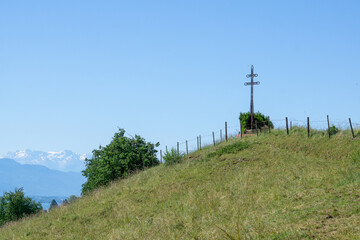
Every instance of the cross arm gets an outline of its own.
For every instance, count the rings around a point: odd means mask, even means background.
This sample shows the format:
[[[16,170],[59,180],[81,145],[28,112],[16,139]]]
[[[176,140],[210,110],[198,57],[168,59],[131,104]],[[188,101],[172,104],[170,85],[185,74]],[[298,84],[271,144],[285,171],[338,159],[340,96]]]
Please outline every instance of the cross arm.
[[[252,85],[258,85],[261,83],[258,81],[256,82],[245,82],[244,84],[245,86]]]
[[[246,77],[248,78],[253,77],[257,77],[259,75],[257,74],[247,74]]]

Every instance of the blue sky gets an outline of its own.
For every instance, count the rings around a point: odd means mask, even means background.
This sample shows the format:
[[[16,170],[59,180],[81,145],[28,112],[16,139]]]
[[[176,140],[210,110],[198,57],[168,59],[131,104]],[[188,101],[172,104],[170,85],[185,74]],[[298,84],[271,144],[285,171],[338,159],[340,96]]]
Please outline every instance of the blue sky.
[[[260,111],[274,119],[305,120],[308,115],[312,120],[324,121],[328,113],[333,121],[346,122],[348,117],[360,124],[360,113],[358,109],[360,101],[360,5],[358,1],[191,1],[1,1],[0,6],[0,116],[1,153],[27,148],[36,150],[55,151],[70,149],[79,153],[89,153],[100,145],[107,145],[119,126],[132,134],[139,134],[149,141],[159,141],[163,150],[165,145],[175,146],[177,141],[181,142],[223,128],[224,121],[228,121],[230,126],[237,126],[239,112],[249,111],[250,88],[243,86],[252,63],[261,85],[255,87],[255,111]]]

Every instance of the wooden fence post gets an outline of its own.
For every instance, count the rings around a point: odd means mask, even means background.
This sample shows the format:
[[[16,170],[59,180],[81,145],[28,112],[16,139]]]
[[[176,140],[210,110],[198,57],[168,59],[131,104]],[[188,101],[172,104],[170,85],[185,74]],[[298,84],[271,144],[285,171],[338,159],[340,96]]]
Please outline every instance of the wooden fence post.
[[[215,147],[215,137],[214,132],[212,132],[213,140],[213,144]]]
[[[225,137],[226,143],[228,139],[227,130],[227,123],[225,120]]]
[[[352,125],[351,118],[349,118],[349,121],[352,134],[353,138],[355,138],[355,137]]]
[[[258,124],[256,119],[255,121],[256,133],[258,137]]]
[[[201,135],[199,135],[199,147],[201,151]]]
[[[308,137],[310,137],[310,130],[309,117],[307,117],[307,127]]]
[[[222,142],[222,129],[220,129],[220,142]]]
[[[268,126],[269,133],[270,135],[271,131],[270,128],[271,130],[270,123],[270,116],[268,116]]]
[[[328,133],[330,139],[331,136],[330,129],[329,116],[328,114],[327,116],[327,120],[328,128]]]
[[[288,121],[288,117],[286,117],[286,130],[288,136],[289,134]]]
[[[197,135],[197,150],[199,150],[199,137]]]
[[[240,136],[242,140],[243,135],[242,130],[242,124],[240,119]]]
[[[166,144],[166,152],[168,152],[168,149]]]
[[[292,130],[292,121],[290,121],[290,130]]]
[[[188,141],[186,139],[186,153],[188,156]]]
[[[160,150],[160,161],[162,164],[162,150]]]
[[[177,142],[177,153],[179,156],[179,142]]]

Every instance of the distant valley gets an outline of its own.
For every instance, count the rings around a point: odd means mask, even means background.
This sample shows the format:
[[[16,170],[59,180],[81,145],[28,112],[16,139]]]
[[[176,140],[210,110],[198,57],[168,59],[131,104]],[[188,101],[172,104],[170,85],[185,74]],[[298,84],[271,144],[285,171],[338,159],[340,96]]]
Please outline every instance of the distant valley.
[[[14,191],[15,188],[23,187],[26,195],[39,196],[61,196],[80,195],[81,191],[81,185],[87,180],[82,176],[81,172],[64,172],[50,169],[44,166],[29,164],[21,164],[14,160],[8,158],[0,159],[0,192],[1,196],[4,191]]]

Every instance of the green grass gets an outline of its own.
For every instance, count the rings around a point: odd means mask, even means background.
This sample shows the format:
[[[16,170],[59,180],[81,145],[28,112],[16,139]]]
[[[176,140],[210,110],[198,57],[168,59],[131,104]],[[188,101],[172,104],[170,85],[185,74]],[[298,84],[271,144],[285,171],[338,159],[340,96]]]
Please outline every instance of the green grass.
[[[78,200],[73,204],[15,222],[0,228],[0,239],[360,239],[360,142],[358,138],[352,139],[348,132],[340,132],[329,139],[325,132],[313,132],[312,137],[307,138],[307,133],[302,129],[294,129],[288,137],[284,131],[273,131],[271,135],[266,134],[238,139],[231,139],[214,147],[209,146],[184,158],[181,163],[169,166],[158,166],[113,183]]]

